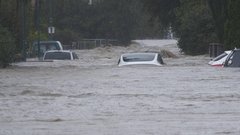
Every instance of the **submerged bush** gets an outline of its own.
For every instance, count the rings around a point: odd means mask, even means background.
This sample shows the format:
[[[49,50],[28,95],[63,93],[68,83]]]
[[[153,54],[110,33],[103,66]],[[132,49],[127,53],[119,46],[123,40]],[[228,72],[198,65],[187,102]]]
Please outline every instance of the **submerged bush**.
[[[8,66],[11,62],[13,62],[14,57],[15,53],[16,46],[15,45],[15,41],[11,33],[5,28],[0,25],[0,68],[4,68]]]

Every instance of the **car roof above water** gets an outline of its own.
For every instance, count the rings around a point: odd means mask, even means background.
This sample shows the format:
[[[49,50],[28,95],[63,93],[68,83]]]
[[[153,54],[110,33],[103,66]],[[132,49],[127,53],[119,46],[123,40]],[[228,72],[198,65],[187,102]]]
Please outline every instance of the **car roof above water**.
[[[48,50],[50,51],[46,51],[43,57],[43,60],[71,60],[78,59],[78,57],[76,53],[69,50]]]
[[[146,52],[144,53],[128,53],[122,54],[119,60],[118,64],[119,66],[130,65],[156,65],[161,66],[163,63],[161,56],[159,53],[150,53]]]

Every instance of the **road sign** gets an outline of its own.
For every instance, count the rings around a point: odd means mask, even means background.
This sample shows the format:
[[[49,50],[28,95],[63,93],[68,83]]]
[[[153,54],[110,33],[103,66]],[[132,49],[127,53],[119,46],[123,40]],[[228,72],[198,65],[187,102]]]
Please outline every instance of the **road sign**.
[[[48,28],[48,33],[50,34],[54,34],[55,32],[55,27],[51,27],[53,26],[49,27]]]

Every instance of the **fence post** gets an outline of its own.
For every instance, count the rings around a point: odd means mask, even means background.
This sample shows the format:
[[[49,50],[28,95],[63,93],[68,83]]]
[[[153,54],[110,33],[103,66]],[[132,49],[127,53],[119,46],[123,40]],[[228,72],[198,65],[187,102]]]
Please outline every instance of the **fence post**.
[[[222,54],[224,50],[223,49],[223,45],[219,43],[210,43],[209,46],[209,53],[210,57],[215,57],[221,54],[221,52]]]

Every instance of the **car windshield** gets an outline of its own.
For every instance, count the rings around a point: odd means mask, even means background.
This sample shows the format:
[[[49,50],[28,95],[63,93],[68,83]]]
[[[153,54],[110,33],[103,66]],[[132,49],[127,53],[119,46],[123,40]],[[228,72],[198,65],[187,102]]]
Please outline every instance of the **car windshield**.
[[[57,43],[40,43],[40,49],[44,51],[51,50],[60,50],[60,49]],[[35,50],[39,49],[38,48],[37,42],[35,45]]]
[[[147,61],[153,61],[155,56],[155,54],[128,54],[123,56],[123,61],[128,62],[132,62]]]
[[[60,48],[58,43],[56,42],[40,42],[39,44],[40,50],[39,49],[40,56],[43,56],[44,53],[49,50],[61,50],[61,48]],[[35,41],[33,48],[33,52],[31,53],[35,54],[38,54],[38,43],[36,42]]]
[[[69,52],[50,52],[46,53],[44,60],[45,59],[46,60],[50,59],[61,60],[71,60],[71,56]]]
[[[225,53],[223,53],[215,58],[214,57],[213,61],[217,61],[228,55],[228,54],[224,52]]]

